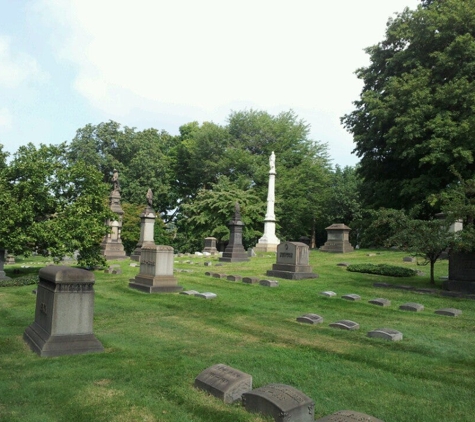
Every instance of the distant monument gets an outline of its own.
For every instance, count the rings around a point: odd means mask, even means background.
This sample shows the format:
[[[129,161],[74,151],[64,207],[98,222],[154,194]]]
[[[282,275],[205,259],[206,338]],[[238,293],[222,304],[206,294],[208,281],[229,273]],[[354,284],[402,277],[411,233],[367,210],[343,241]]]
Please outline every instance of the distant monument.
[[[154,227],[156,216],[156,214],[153,208],[153,192],[149,188],[146,195],[147,203],[146,207],[140,216],[141,218],[141,228],[140,237],[135,249],[130,257],[132,260],[139,261],[143,243],[154,243]]]
[[[325,252],[340,253],[345,253],[354,251],[353,247],[349,241],[349,233],[351,229],[344,224],[333,224],[326,228],[327,234],[327,242],[319,250]]]
[[[124,212],[121,207],[120,202],[121,197],[120,194],[120,188],[118,171],[114,169],[113,177],[112,178],[113,190],[110,195],[110,209],[117,214],[117,220],[107,220],[106,225],[110,227],[111,232],[105,236],[101,244],[101,254],[107,259],[126,259],[126,254],[121,239],[122,219]]]
[[[230,229],[230,239],[228,244],[221,258],[219,258],[219,261],[224,262],[234,262],[249,261],[248,255],[243,246],[242,241],[242,233],[244,224],[241,220],[240,209],[239,203],[237,201],[235,204],[235,210],[234,219],[229,221],[228,225]]]
[[[202,252],[204,253],[208,253],[212,255],[214,255],[218,254],[218,251],[216,246],[217,242],[217,239],[213,237],[206,237],[204,240],[204,248]]]
[[[296,280],[314,278],[318,278],[318,274],[313,273],[311,266],[309,266],[309,248],[306,244],[298,242],[287,242],[279,244],[277,248],[277,263],[273,265],[272,270],[267,270],[267,275],[274,277],[278,277],[286,279]]]
[[[269,159],[270,168],[269,173],[267,204],[267,209],[264,221],[264,233],[253,250],[256,252],[277,252],[277,245],[280,244],[280,240],[275,236],[275,225],[276,220],[274,211],[275,197],[275,177],[276,173],[275,166],[275,155],[273,151]]]

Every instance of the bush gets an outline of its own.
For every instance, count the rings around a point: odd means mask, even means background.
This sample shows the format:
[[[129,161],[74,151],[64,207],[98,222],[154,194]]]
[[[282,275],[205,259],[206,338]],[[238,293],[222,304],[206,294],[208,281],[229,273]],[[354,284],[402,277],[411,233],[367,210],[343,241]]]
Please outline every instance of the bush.
[[[348,266],[347,269],[348,271],[373,274],[388,276],[397,277],[408,277],[416,275],[417,273],[415,270],[407,268],[384,264],[354,264]]]
[[[39,279],[38,280],[38,275],[36,275],[30,274],[32,275],[27,275],[11,279],[0,280],[0,287],[8,287],[23,286],[37,284]]]

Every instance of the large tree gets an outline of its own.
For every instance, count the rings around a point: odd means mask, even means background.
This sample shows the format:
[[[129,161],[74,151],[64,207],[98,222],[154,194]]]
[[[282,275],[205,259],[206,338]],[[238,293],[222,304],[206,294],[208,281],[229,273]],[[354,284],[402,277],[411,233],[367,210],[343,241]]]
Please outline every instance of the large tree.
[[[363,197],[367,205],[374,207],[382,206],[407,209],[424,202],[428,194],[437,193],[456,179],[454,174],[459,173],[464,180],[470,178],[475,170],[474,152],[475,148],[475,0],[434,0],[424,2],[414,10],[406,9],[388,22],[385,40],[365,50],[370,55],[370,66],[357,70],[357,75],[364,83],[360,99],[355,102],[355,110],[342,118],[343,124],[354,137],[356,154],[361,158],[359,172],[363,178]],[[456,172],[448,171],[452,165]]]

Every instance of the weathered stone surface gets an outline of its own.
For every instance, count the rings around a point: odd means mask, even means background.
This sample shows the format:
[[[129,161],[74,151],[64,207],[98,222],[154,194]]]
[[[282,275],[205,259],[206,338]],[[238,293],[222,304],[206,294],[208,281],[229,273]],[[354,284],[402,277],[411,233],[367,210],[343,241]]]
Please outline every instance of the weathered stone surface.
[[[424,306],[421,304],[410,302],[409,302],[402,305],[400,305],[399,309],[402,310],[415,312],[419,312],[423,310],[424,310]]]
[[[207,253],[211,255],[217,255],[218,251],[216,247],[217,241],[217,239],[213,237],[206,237],[204,240],[204,245],[203,254]]]
[[[462,310],[457,309],[453,308],[442,308],[444,309],[439,309],[434,312],[437,314],[442,315],[455,317],[461,314],[462,314]]]
[[[260,280],[259,283],[261,286],[270,287],[278,287],[279,285],[278,281],[274,280],[262,279],[264,280]]]
[[[391,305],[391,301],[387,299],[381,298],[378,298],[374,299],[367,301],[372,304],[384,307],[387,307]]]
[[[383,421],[372,416],[362,413],[349,410],[343,410],[316,420],[315,422],[383,422]]]
[[[247,411],[273,417],[275,422],[289,422],[293,421],[302,422],[314,422],[314,409],[315,405],[312,399],[293,387],[285,384],[270,384],[243,394],[243,403]]]
[[[219,259],[219,261],[224,262],[242,262],[250,260],[243,246],[242,241],[242,235],[244,224],[241,220],[240,207],[236,201],[235,208],[235,212],[234,217],[228,224],[230,231],[230,235],[229,242],[223,254]]]
[[[361,297],[359,295],[355,294],[347,294],[342,296],[343,299],[351,301],[357,301],[361,300]]]
[[[326,297],[332,297],[336,296],[336,293],[332,291],[322,291],[324,292],[320,292],[320,294]]]
[[[349,320],[342,320],[329,324],[330,327],[342,329],[347,330],[356,330],[360,328],[359,324],[353,321]]]
[[[344,224],[333,224],[326,228],[327,234],[327,240],[324,245],[319,250],[325,252],[340,253],[346,253],[354,251],[353,247],[349,241],[349,233],[352,229]]]
[[[205,391],[227,403],[232,403],[241,399],[242,395],[252,390],[252,377],[248,374],[223,364],[218,364],[206,369],[197,376],[194,383],[195,387]]]
[[[417,261],[415,257],[409,256],[403,258],[403,262],[415,263]]]
[[[277,263],[273,265],[272,270],[267,271],[268,276],[294,280],[298,280],[312,278],[317,278],[318,274],[313,273],[310,265],[309,267],[309,248],[306,244],[298,242],[285,242],[277,245]]]
[[[378,328],[367,333],[368,338],[369,337],[376,338],[380,338],[391,341],[399,341],[403,339],[403,334],[400,332],[396,330],[388,328]]]
[[[219,279],[227,278],[227,275],[226,274],[218,273],[212,273],[212,277],[215,278],[221,278]]]
[[[260,279],[257,277],[243,277],[242,280],[243,283],[252,284],[258,284]]]
[[[350,264],[347,262],[340,262],[342,263],[338,263],[337,266],[344,267],[348,267]]]
[[[205,299],[212,299],[217,297],[218,296],[214,293],[210,292],[204,292],[202,293],[196,293],[194,296]]]
[[[185,295],[193,296],[197,294],[199,294],[199,292],[195,290],[188,290],[186,291],[181,291],[180,294]]]
[[[296,320],[299,322],[311,324],[315,324],[322,323],[324,318],[319,315],[311,313],[308,313],[296,318]]]
[[[242,276],[236,275],[228,275],[227,278],[228,281],[234,281],[234,282],[238,281],[242,281]]]

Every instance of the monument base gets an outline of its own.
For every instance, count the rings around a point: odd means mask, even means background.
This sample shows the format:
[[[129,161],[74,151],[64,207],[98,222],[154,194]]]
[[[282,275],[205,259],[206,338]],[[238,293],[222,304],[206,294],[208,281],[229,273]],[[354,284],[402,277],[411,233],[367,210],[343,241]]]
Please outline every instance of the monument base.
[[[74,355],[79,354],[103,352],[104,350],[103,346],[92,333],[88,334],[60,335],[51,335],[44,330],[40,325],[35,322],[26,328],[23,337],[24,341],[28,344],[32,351],[43,357],[52,357],[66,355]]]
[[[140,261],[141,251],[136,249],[136,251],[135,249],[131,255],[130,254],[130,259],[134,261],[138,262]]]
[[[259,243],[253,248],[256,253],[276,252],[277,252],[277,248],[278,244],[273,244]]]
[[[269,276],[273,277],[277,277],[285,279],[293,280],[312,279],[317,278],[320,276],[318,274],[310,272],[293,272],[289,271],[273,270],[269,270],[265,273]]]
[[[219,258],[220,263],[221,262],[241,262],[250,261],[249,257],[248,257],[247,253],[242,246],[239,245],[238,247],[228,246],[223,254],[223,256]]]
[[[327,241],[319,250],[323,252],[336,253],[347,253],[352,252],[354,251],[354,247],[348,242],[342,241]]]
[[[122,243],[114,242],[103,242],[101,245],[101,254],[108,260],[119,260],[128,258],[125,251]]]
[[[156,293],[171,293],[180,291],[184,290],[182,286],[177,285],[177,281],[175,277],[171,276],[161,276],[149,277],[142,275],[138,275],[133,279],[129,280],[129,288],[135,289],[149,294]]]

